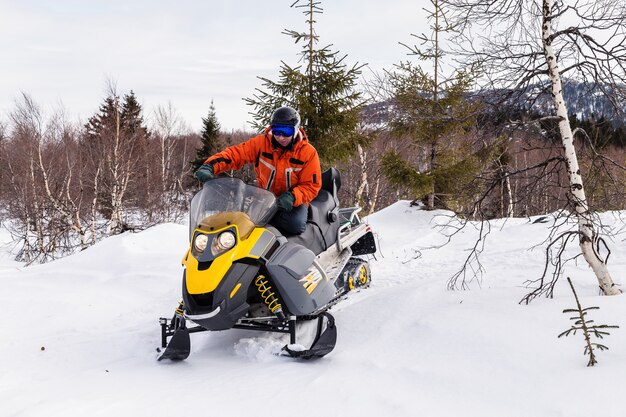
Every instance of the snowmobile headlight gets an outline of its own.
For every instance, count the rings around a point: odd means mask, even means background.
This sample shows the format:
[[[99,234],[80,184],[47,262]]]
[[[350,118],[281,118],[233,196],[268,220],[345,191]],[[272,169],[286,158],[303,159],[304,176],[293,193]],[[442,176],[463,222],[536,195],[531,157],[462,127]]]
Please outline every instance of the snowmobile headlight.
[[[220,253],[230,249],[235,246],[236,238],[235,234],[231,231],[227,230],[218,235],[216,239],[214,239],[212,246],[212,251],[215,256]]]
[[[209,240],[207,235],[203,234],[199,234],[195,237],[194,241],[194,245],[195,249],[199,252],[203,252],[206,248]]]

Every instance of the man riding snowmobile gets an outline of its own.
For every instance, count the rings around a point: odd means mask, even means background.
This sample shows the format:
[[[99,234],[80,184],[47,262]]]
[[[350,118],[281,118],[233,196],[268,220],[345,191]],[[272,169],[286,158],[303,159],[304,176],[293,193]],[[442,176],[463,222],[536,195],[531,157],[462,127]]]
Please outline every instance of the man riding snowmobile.
[[[270,125],[264,132],[238,145],[230,147],[208,158],[195,174],[196,178],[203,182],[213,178],[219,173],[232,169],[236,170],[248,163],[253,163],[259,186],[273,192],[278,198],[279,211],[270,223],[286,235],[296,235],[305,231],[308,205],[318,194],[321,187],[321,169],[318,154],[314,147],[310,144],[303,128],[300,127],[301,119],[297,111],[290,107],[280,107],[273,112]]]
[[[196,173],[196,177],[204,183],[203,188],[192,200],[190,210],[190,244],[183,261],[184,268],[182,291],[183,300],[172,319],[161,319],[162,345],[165,350],[158,359],[183,360],[190,354],[190,333],[234,328],[284,333],[290,334],[290,343],[282,351],[292,357],[309,358],[325,356],[335,347],[337,333],[334,319],[327,310],[354,288],[370,286],[370,273],[368,261],[357,256],[374,253],[376,246],[371,228],[360,220],[358,207],[340,208],[337,195],[341,184],[340,173],[333,167],[321,175],[317,153],[299,126],[299,115],[292,108],[282,107],[274,112],[271,125],[265,133],[210,157]],[[254,162],[260,186],[245,184],[241,179],[226,177],[214,178],[216,174],[230,168],[237,169],[247,162]],[[308,348],[297,344],[296,328],[299,323],[317,319],[317,328],[313,341]],[[198,325],[189,329],[186,324],[189,319]]]

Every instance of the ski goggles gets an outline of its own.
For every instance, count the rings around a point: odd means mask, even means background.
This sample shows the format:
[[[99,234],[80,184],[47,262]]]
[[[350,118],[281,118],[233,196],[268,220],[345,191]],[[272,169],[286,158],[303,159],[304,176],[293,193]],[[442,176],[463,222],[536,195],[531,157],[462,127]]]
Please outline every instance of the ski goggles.
[[[289,137],[293,137],[295,133],[295,128],[294,126],[286,125],[274,125],[270,128],[272,129],[272,134],[275,136]]]

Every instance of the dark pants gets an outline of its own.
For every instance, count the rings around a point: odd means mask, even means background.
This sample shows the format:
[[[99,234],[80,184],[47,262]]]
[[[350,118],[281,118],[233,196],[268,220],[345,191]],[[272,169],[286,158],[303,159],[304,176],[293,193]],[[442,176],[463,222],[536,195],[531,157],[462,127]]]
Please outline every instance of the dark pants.
[[[308,211],[308,205],[303,204],[294,208],[290,211],[279,210],[269,223],[278,229],[282,233],[287,236],[292,235],[299,235],[305,231]]]

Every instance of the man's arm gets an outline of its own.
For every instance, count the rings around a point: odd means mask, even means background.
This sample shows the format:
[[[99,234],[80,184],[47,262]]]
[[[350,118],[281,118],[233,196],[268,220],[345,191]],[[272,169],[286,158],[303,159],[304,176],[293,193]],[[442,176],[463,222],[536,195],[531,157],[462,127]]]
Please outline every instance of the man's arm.
[[[229,169],[238,170],[245,164],[255,162],[258,153],[261,147],[261,141],[265,139],[262,135],[260,135],[240,144],[228,147],[222,151],[211,156],[205,161],[205,164],[209,164],[213,166],[214,174],[216,175]]]
[[[295,198],[294,206],[298,206],[302,204],[308,204],[316,197],[321,187],[321,169],[318,155],[316,150],[311,146],[312,151],[299,176],[299,181],[297,185],[293,187],[291,191]]]

